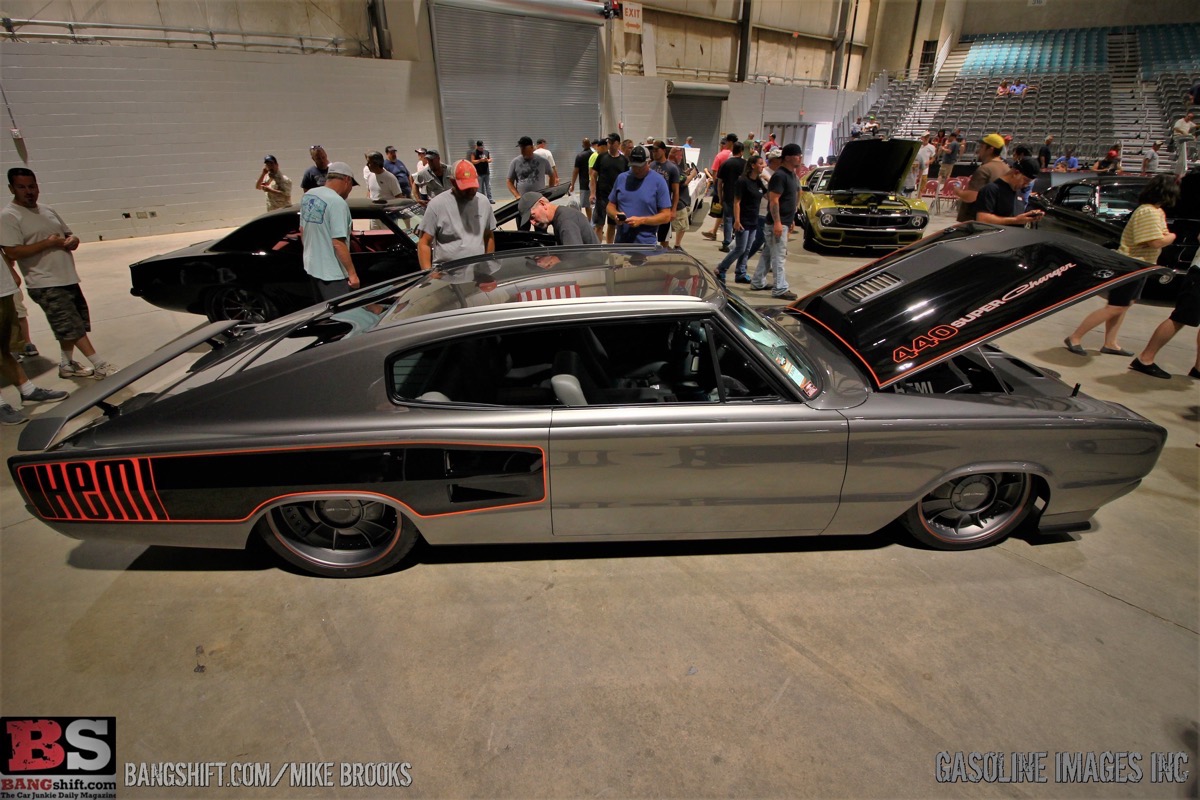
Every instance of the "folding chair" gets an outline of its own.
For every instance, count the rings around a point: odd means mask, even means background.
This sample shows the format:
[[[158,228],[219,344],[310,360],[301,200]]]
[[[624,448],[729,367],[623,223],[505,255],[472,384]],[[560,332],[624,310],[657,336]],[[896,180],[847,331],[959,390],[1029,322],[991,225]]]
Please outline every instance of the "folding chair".
[[[941,214],[943,201],[950,201],[952,209],[954,203],[958,202],[958,198],[954,190],[960,190],[965,184],[965,179],[961,177],[956,178],[951,178],[946,181],[937,197],[937,213]]]

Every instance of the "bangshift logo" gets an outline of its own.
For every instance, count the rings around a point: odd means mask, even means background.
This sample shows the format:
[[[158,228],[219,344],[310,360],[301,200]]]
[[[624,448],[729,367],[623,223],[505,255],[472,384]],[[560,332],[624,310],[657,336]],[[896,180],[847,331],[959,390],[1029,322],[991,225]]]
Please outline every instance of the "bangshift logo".
[[[51,775],[116,775],[115,717],[88,718],[70,717],[36,718],[2,717],[0,721],[0,753],[3,757],[3,772],[5,776]]]

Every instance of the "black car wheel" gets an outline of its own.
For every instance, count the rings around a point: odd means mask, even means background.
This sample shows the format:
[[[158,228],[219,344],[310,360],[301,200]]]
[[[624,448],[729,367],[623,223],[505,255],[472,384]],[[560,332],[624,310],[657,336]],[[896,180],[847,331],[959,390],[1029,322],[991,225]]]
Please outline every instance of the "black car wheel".
[[[280,315],[274,302],[260,291],[238,287],[221,287],[211,293],[206,304],[208,319],[214,321],[237,320],[247,322],[266,322]]]
[[[920,541],[933,547],[948,550],[965,550],[987,546],[1003,540],[1019,525],[1032,508],[1032,488],[1030,478],[1022,473],[979,473],[948,481],[922,498],[903,518],[903,524]]]
[[[260,533],[272,549],[287,562],[306,571],[328,577],[360,577],[379,573],[398,563],[413,547],[418,537],[417,531],[396,506],[367,498],[351,496],[332,496],[284,505],[271,510],[259,527]]]

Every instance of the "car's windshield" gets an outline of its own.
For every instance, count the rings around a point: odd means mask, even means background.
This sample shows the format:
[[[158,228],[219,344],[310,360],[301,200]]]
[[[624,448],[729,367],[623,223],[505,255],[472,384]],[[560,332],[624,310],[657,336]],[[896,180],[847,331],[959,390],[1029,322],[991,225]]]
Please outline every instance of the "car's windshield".
[[[735,296],[730,296],[726,308],[726,314],[733,323],[753,344],[763,354],[771,361],[788,380],[797,387],[806,398],[816,398],[822,389],[816,381],[817,372],[806,355],[775,326]]]
[[[409,205],[387,208],[384,214],[395,229],[402,232],[415,243],[419,240],[419,228],[423,218],[424,206],[414,203]]]

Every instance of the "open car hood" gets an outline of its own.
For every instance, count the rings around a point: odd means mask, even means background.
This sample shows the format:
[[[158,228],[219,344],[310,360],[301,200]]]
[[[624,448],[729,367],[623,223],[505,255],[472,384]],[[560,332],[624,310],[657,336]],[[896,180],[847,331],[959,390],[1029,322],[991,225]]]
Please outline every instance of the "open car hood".
[[[833,173],[824,191],[828,193],[857,190],[862,190],[893,194],[899,192],[913,160],[921,145],[918,141],[899,139],[854,139],[844,146],[834,166]]]
[[[1110,288],[1167,269],[1146,264],[1073,236],[965,222],[877,260],[794,302],[789,309],[828,332],[865,366],[878,389],[908,378],[967,349],[979,345]]]
[[[506,204],[495,208],[493,213],[496,219],[496,225],[500,226],[509,221],[517,219],[518,213],[518,206],[519,200],[514,200]],[[560,182],[557,186],[543,188],[540,193],[553,203],[567,194],[568,184]]]

